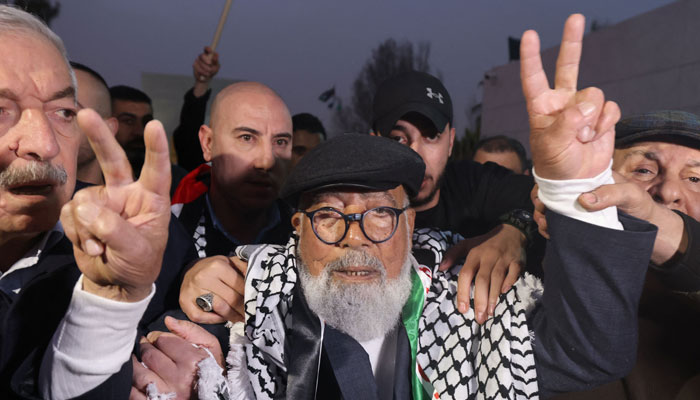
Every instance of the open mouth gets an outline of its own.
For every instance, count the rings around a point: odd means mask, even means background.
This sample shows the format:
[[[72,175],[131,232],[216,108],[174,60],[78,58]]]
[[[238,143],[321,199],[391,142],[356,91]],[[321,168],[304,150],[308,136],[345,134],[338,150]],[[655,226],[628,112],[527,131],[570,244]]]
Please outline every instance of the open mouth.
[[[360,269],[344,269],[340,270],[332,271],[338,275],[345,278],[371,278],[379,275],[379,272],[374,270]]]
[[[249,184],[263,186],[271,186],[275,183],[274,182],[273,180],[265,177],[251,177],[253,178],[249,178],[246,180]]]
[[[366,276],[370,274],[370,272],[368,271],[341,271],[341,273],[343,273],[349,276]]]
[[[273,183],[269,182],[257,181],[252,181],[248,183],[252,184],[251,185],[263,187],[271,187]]]
[[[34,183],[28,184],[15,186],[8,189],[12,194],[19,195],[47,195],[51,193],[54,187],[54,185],[50,183]]]

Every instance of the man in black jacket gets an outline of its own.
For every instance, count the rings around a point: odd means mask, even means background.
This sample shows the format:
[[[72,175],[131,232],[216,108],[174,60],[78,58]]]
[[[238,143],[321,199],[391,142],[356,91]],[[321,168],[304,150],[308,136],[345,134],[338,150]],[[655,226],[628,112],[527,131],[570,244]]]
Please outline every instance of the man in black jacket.
[[[63,233],[67,222],[59,223],[60,210],[72,196],[76,182],[77,156],[82,130],[89,134],[98,122],[102,127],[100,139],[113,140],[115,154],[123,154],[103,119],[91,111],[93,125],[78,127],[76,115],[80,106],[77,100],[75,77],[69,65],[62,41],[39,20],[27,13],[12,7],[0,6],[0,35],[5,46],[0,66],[0,140],[3,149],[0,153],[0,291],[0,398],[41,398],[37,385],[41,360],[54,332],[70,303],[72,291],[81,275],[73,255],[80,243],[73,246]],[[154,319],[166,309],[177,306],[179,266],[187,260],[190,242],[176,226],[168,227],[165,217],[163,230],[159,232],[159,243],[165,244],[165,237],[171,240],[169,266],[159,275],[156,271],[158,292],[142,311],[144,324]],[[161,250],[144,258],[159,270],[163,254]],[[132,175],[124,157],[121,178]],[[94,240],[85,238],[82,244],[95,245]],[[97,223],[104,223],[101,218],[90,218]],[[126,335],[131,347],[134,340]],[[168,171],[159,178],[169,177]],[[164,201],[167,206],[167,187]]]
[[[519,276],[522,264],[522,255],[527,245],[536,240],[530,214],[532,207],[529,194],[533,184],[532,178],[515,174],[493,163],[485,165],[469,160],[449,161],[456,132],[452,124],[452,103],[448,91],[437,78],[423,72],[408,72],[389,79],[380,85],[375,96],[373,106],[373,127],[375,134],[392,138],[410,147],[420,155],[426,164],[426,172],[419,193],[411,200],[416,212],[416,228],[430,227],[458,233],[468,239],[456,246],[457,257],[449,253],[444,266],[466,256],[460,279],[460,309],[465,313],[469,306],[468,297],[472,279],[476,278],[474,304],[478,322],[482,322],[492,314],[500,293],[505,292]],[[540,241],[538,246],[529,246],[528,263],[538,275],[543,247]]]
[[[227,87],[218,93],[213,103],[210,124],[200,126],[199,137],[204,157],[209,164],[203,164],[188,174],[179,185],[173,198],[172,211],[190,235],[200,257],[229,256],[238,245],[261,243],[285,243],[292,230],[290,223],[291,210],[287,204],[278,199],[279,189],[288,172],[292,146],[292,120],[284,101],[270,88],[258,82],[238,82]],[[213,286],[203,287],[201,283],[183,290],[180,305],[190,318],[203,323],[215,323],[238,318],[236,312],[242,313],[237,303],[221,291],[236,278],[236,270],[229,268],[208,276],[214,280]],[[203,311],[196,303],[199,296],[207,296],[212,313]],[[186,274],[185,282],[199,271],[196,266]]]
[[[211,94],[210,83],[220,69],[219,56],[216,51],[212,51],[209,46],[205,46],[203,52],[198,55],[192,65],[195,84],[185,94],[180,114],[179,124],[173,132],[173,142],[177,158],[177,165],[190,172],[205,162],[202,153],[197,133],[200,127],[205,121],[207,104]]]

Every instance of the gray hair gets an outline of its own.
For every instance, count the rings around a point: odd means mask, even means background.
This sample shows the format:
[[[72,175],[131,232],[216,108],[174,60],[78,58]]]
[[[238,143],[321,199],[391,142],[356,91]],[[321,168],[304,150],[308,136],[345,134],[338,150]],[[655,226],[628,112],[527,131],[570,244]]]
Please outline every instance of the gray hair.
[[[77,92],[77,81],[73,70],[70,65],[66,49],[63,42],[43,21],[29,13],[18,8],[6,5],[0,5],[0,34],[28,34],[37,35],[45,39],[55,47],[63,57],[70,74],[71,84]]]

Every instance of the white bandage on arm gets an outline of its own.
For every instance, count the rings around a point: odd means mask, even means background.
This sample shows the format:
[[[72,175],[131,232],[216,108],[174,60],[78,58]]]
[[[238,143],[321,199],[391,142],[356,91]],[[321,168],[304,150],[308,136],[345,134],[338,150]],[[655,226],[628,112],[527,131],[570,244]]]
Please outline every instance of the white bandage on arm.
[[[585,179],[559,180],[544,179],[538,176],[533,167],[533,175],[539,187],[538,194],[539,199],[548,209],[563,215],[588,223],[612,229],[620,230],[624,229],[619,221],[617,214],[617,208],[613,206],[599,211],[590,212],[584,209],[577,201],[578,197],[583,193],[589,192],[603,185],[614,183],[611,170],[612,160],[609,167],[596,177]]]
[[[138,302],[130,303],[111,300],[87,292],[82,289],[82,274],[73,290],[73,295],[66,314],[55,333],[42,361],[39,384],[43,397],[49,399],[65,399],[79,396],[95,388],[119,371],[124,363],[130,360],[136,337],[138,324],[155,292],[155,285],[153,285],[149,296]]]

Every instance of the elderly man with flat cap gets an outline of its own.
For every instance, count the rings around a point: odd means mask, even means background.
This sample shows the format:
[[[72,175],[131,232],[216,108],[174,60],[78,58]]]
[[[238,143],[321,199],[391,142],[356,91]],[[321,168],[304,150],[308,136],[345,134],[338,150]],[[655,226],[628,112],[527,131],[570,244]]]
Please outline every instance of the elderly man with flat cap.
[[[376,398],[380,399],[438,397],[530,398],[599,384],[625,372],[634,353],[636,305],[642,281],[638,271],[647,265],[654,234],[652,226],[625,218],[627,231],[604,227],[620,225],[616,217],[611,220],[599,213],[590,218],[602,227],[554,213],[549,214],[552,239],[547,259],[548,281],[544,297],[538,301],[538,287],[531,275],[521,280],[501,300],[492,319],[479,326],[472,310],[465,314],[456,310],[457,270],[440,271],[438,267],[446,247],[460,238],[453,234],[431,230],[419,230],[410,241],[416,211],[408,207],[408,198],[419,190],[425,166],[419,155],[408,148],[383,137],[349,134],[329,140],[308,153],[289,176],[281,195],[298,209],[291,220],[297,234],[284,246],[241,247],[236,254],[249,260],[245,284],[246,325],[233,326],[228,361],[231,368],[225,380],[216,367],[199,364],[199,395],[209,399],[223,393],[230,398]],[[174,388],[164,377],[170,365],[157,361],[177,357],[170,334],[161,334],[150,344],[141,345],[147,369],[134,361],[135,389],[145,391],[151,382],[163,393]],[[537,163],[538,174],[552,173],[544,163]],[[554,189],[558,183],[543,180],[545,191]],[[206,376],[219,376],[221,381],[213,383]],[[581,326],[595,326],[583,334]],[[607,323],[613,314],[616,324]]]
[[[615,205],[624,211],[657,225],[659,229],[639,311],[640,344],[637,365],[627,377],[589,392],[566,396],[567,399],[670,399],[697,398],[700,394],[700,348],[696,336],[700,328],[700,307],[696,300],[679,292],[700,292],[700,246],[697,242],[700,238],[700,118],[688,112],[673,110],[651,112],[626,118],[616,125],[616,148],[612,165],[618,183],[601,187],[580,199],[581,205],[592,210]],[[541,215],[535,215],[542,222]]]
[[[446,244],[459,238],[446,232],[421,231],[410,241],[416,212],[408,207],[408,197],[419,189],[425,167],[419,155],[387,138],[359,135],[342,136],[321,144],[302,159],[281,192],[297,209],[291,221],[296,233],[285,246],[239,247],[236,252],[249,261],[245,279],[245,323],[232,326],[227,375],[222,376],[220,350],[206,332],[185,322],[165,321],[174,333],[151,333],[141,344],[141,363],[134,359],[132,398],[166,398],[195,396],[193,382],[198,376],[197,395],[201,398],[354,398],[534,398],[593,386],[626,374],[635,356],[637,306],[656,231],[650,224],[618,214],[613,207],[591,213],[575,208],[576,198],[583,192],[612,181],[610,163],[613,150],[612,132],[620,111],[614,103],[605,101],[594,88],[576,92],[576,74],[559,75],[554,89],[549,89],[541,66],[537,35],[530,31],[522,35],[523,85],[531,117],[531,150],[541,200],[551,210],[547,215],[551,237],[546,256],[547,288],[539,301],[537,284],[527,277],[504,295],[494,311],[494,318],[479,326],[473,312],[457,312],[457,268],[438,269]],[[560,59],[565,69],[578,62],[585,23],[580,15],[567,20]],[[115,300],[96,302],[86,297],[84,305],[94,310],[114,306]],[[72,338],[91,333],[73,325]],[[97,344],[90,351],[111,358]],[[91,378],[111,379],[109,374],[96,372]],[[73,308],[71,318],[78,319],[83,311]],[[590,126],[596,126],[599,134],[591,134]],[[214,355],[206,358],[203,347]],[[125,367],[117,375],[129,373]]]

